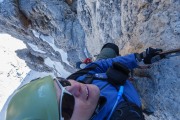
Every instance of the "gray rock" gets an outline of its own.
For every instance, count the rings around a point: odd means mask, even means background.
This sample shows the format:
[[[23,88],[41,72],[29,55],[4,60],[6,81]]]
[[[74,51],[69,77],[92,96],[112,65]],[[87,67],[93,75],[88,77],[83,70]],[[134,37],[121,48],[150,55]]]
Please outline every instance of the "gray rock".
[[[75,72],[75,63],[87,57],[93,57],[98,54],[101,48],[105,43],[110,42],[116,43],[119,46],[121,55],[137,52],[142,52],[145,48],[150,47],[160,48],[164,50],[168,50],[176,48],[180,48],[180,41],[179,43],[180,35],[180,0],[141,0],[137,1],[129,0],[82,0],[76,1],[78,0],[50,0],[52,1],[44,0],[39,1],[25,0],[14,1],[6,0],[0,2],[0,32],[7,33],[19,39],[23,40],[27,47],[26,49],[16,51],[18,56],[26,61],[27,65],[32,69],[38,71],[49,71],[47,72],[57,71],[56,67],[48,66],[45,62],[48,57],[52,61],[61,63],[66,70],[70,72]],[[151,115],[146,117],[147,120],[162,120],[166,119],[171,120],[179,120],[180,109],[179,105],[180,101],[179,94],[180,89],[179,85],[180,73],[180,57],[174,57],[174,58],[163,60],[157,63],[153,64],[151,68],[146,70],[136,70],[136,77],[137,81],[134,83],[138,90],[142,99],[144,109],[155,112]],[[67,53],[67,61],[65,61],[63,56]]]

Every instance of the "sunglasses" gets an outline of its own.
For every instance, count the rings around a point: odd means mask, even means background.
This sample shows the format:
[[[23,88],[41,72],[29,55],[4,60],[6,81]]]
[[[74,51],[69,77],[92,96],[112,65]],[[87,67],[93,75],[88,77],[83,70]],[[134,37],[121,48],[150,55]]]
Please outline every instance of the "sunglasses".
[[[71,86],[71,83],[67,80],[66,80],[63,78],[58,77],[56,80],[55,78],[56,82],[61,90],[60,100],[59,105],[59,116],[60,120],[70,120],[70,119],[72,116],[74,108],[75,102],[74,96],[69,92],[66,90],[66,86]]]

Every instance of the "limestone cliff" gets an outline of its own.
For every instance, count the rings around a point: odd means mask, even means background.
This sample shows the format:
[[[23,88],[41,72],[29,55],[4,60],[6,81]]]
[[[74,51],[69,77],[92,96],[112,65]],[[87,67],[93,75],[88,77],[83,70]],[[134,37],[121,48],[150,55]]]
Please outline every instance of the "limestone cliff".
[[[23,40],[28,49],[18,50],[17,55],[26,61],[27,65],[32,69],[39,71],[45,71],[54,72],[58,75],[65,76],[68,74],[63,71],[59,71],[59,67],[64,67],[64,70],[71,72],[75,71],[74,67],[76,62],[87,57],[93,57],[98,54],[104,43],[111,42],[116,43],[120,49],[120,54],[124,55],[129,53],[142,52],[145,48],[150,47],[160,48],[164,50],[169,50],[175,48],[180,48],[180,0],[50,0],[4,0],[0,0],[0,32],[7,33],[19,39]],[[150,69],[142,70],[136,70],[137,75],[135,83],[142,99],[143,104],[146,109],[155,112],[151,115],[146,117],[147,120],[179,120],[180,110],[179,104],[180,102],[179,94],[180,90],[180,57],[174,57],[170,59],[165,59],[152,65]]]

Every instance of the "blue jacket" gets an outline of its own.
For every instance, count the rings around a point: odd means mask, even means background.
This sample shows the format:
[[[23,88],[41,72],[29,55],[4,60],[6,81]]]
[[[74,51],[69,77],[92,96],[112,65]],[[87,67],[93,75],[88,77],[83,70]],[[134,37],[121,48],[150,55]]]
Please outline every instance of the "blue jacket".
[[[100,90],[100,96],[104,96],[106,98],[106,102],[105,104],[99,112],[98,114],[93,117],[93,120],[97,120],[104,119],[111,111],[115,103],[117,96],[118,92],[117,89],[106,81],[100,80],[96,80],[96,79],[91,83],[98,86]],[[92,74],[101,73],[105,73],[110,66],[112,66],[112,63],[115,62],[119,62],[127,67],[127,68],[132,69],[136,68],[137,66],[137,64],[136,59],[134,54],[130,54],[126,56],[119,56],[115,58],[112,58],[100,60],[92,63],[87,66],[88,67],[92,66],[93,64],[97,64],[97,66],[95,70],[90,71],[88,72]],[[141,102],[139,96],[137,92],[129,80],[128,79],[124,85],[124,90],[123,94],[125,95],[128,100],[129,101],[136,104],[137,106],[141,107]],[[85,75],[78,77],[78,80],[83,80],[84,76]],[[124,101],[123,97],[121,97],[119,101],[120,102]]]

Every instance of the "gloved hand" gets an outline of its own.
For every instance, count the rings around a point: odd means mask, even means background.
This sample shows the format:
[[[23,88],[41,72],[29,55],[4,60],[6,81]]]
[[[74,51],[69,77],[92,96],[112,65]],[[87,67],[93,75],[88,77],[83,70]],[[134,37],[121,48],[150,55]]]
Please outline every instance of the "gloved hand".
[[[161,52],[162,52],[162,49],[156,49],[158,48],[155,49],[150,47],[148,48],[144,51],[145,52],[140,53],[140,58],[143,59],[145,65],[146,64],[151,64],[152,62],[152,58],[157,55]],[[159,57],[162,59],[163,57],[164,56]]]

